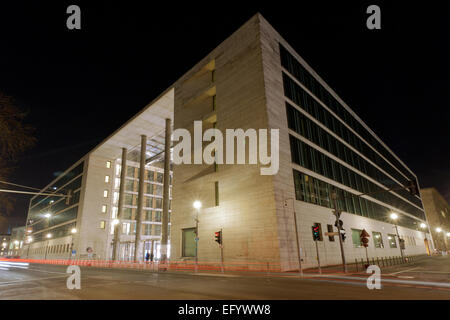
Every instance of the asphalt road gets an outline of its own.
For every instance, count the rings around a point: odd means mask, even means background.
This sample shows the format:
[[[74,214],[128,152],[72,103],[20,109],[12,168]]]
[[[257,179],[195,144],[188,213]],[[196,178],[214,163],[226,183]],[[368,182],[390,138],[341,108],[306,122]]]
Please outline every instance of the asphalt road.
[[[302,280],[296,275],[271,276],[257,275],[251,275],[192,273],[156,273],[130,270],[104,269],[81,267],[81,289],[68,290],[66,283],[69,276],[66,272],[67,266],[45,265],[34,264],[27,266],[11,265],[0,262],[0,299],[51,299],[66,300],[89,299],[161,299],[165,300],[232,299],[348,299],[445,299],[450,300],[450,284],[439,287],[408,282],[415,279],[400,280],[394,274],[386,278],[401,282],[382,283],[382,288],[378,290],[369,290],[366,285],[366,276],[361,274],[352,276],[332,275],[309,275]],[[444,260],[445,265],[450,260]]]

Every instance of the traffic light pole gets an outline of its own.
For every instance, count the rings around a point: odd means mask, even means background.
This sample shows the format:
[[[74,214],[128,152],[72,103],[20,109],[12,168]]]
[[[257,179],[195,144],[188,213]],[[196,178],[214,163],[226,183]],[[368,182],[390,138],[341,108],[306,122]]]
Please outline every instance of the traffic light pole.
[[[316,248],[316,253],[317,257],[318,265],[319,274],[322,274],[320,260],[318,246],[318,241],[316,240],[314,240]]]
[[[335,191],[332,194],[334,205],[335,211],[334,209],[334,214],[336,217],[336,224],[338,229],[339,237],[339,241],[341,253],[343,268],[344,273],[347,273],[347,268],[346,263],[344,250],[341,231],[341,226],[339,222],[339,220],[341,213],[337,206],[337,195]]]
[[[400,249],[402,261],[404,262],[404,256],[402,246],[402,242],[400,238],[397,225],[395,224],[396,233],[397,235]]]

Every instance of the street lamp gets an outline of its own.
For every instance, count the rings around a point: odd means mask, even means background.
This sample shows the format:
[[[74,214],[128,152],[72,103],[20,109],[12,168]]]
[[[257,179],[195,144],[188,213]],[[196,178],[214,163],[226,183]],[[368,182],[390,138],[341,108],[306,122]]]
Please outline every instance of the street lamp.
[[[435,229],[437,233],[439,233],[443,230],[439,227],[438,227]]]
[[[390,215],[390,217],[393,222],[396,232],[398,239],[400,250],[401,255],[403,262],[404,260],[404,256],[402,246],[402,242],[399,235],[397,223],[396,222],[398,218],[398,215],[394,212],[393,211]]]
[[[77,233],[77,229],[76,228],[72,228],[71,231],[72,235],[73,234]]]
[[[196,216],[195,220],[196,224],[195,231],[195,240],[196,244],[195,255],[195,270],[197,273],[198,265],[198,243],[199,239],[198,234],[198,226],[199,222],[198,218],[199,214],[199,211],[202,205],[200,201],[197,200],[193,202],[193,206],[196,210]]]
[[[45,213],[44,216],[46,218],[50,218],[51,216],[51,214],[49,213]]]

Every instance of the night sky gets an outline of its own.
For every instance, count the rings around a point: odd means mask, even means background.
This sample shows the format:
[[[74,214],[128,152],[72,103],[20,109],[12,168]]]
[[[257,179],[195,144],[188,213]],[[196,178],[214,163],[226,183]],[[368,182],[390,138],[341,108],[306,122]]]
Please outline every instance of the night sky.
[[[14,5],[0,4],[0,91],[15,98],[18,106],[30,112],[26,120],[36,128],[37,145],[22,156],[10,181],[39,188],[47,184],[120,126],[168,87],[252,16],[259,11],[338,94],[418,176],[421,187],[436,187],[450,202],[450,110],[450,50],[449,43],[450,21],[450,6],[443,1],[425,2],[421,5],[397,1],[397,5],[378,1],[359,1],[353,5],[342,1],[313,1],[272,1],[272,5],[242,6],[244,2],[213,2],[181,5],[171,1],[166,7],[156,6],[155,1],[114,3],[110,2],[64,1],[42,4],[15,1]],[[16,208],[7,224],[14,226],[24,224],[30,196],[14,196],[17,200]],[[74,3],[81,7],[82,30],[67,30],[66,25],[66,7]],[[366,7],[377,3],[381,8],[382,30],[366,29]]]

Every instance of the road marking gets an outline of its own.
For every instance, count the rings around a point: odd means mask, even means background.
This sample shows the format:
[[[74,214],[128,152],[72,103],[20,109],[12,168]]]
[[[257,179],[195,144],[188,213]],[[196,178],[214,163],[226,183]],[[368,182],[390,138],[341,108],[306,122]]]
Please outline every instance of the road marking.
[[[4,285],[8,285],[18,283],[37,281],[52,279],[59,278],[65,278],[68,276],[57,276],[59,277],[54,277],[40,278],[34,279],[20,280],[5,282],[0,282],[0,286]]]
[[[396,272],[391,273],[389,274],[385,274],[388,275],[393,275],[401,273],[408,272],[408,271],[417,269],[420,267],[416,267],[414,268],[403,270]]]

